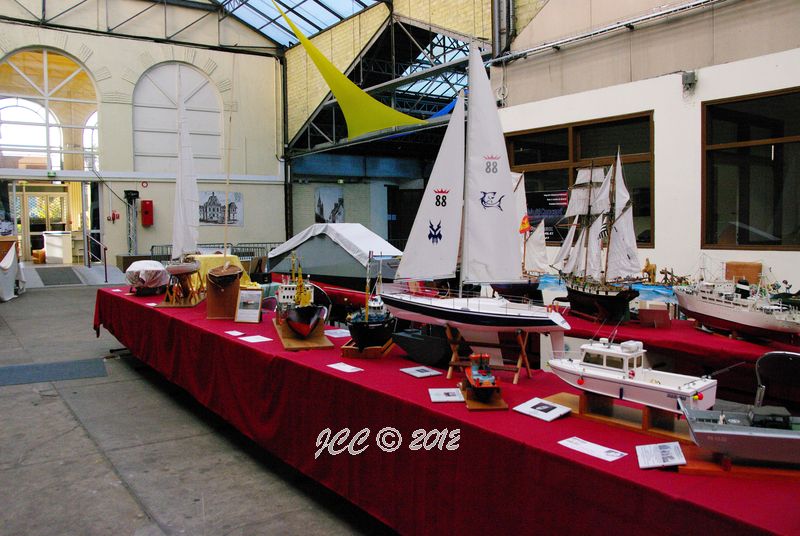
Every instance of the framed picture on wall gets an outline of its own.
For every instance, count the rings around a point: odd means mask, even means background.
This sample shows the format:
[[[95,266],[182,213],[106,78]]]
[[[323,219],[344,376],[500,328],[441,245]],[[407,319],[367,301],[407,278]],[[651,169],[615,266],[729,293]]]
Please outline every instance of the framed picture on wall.
[[[226,195],[224,190],[222,191],[203,191],[199,192],[199,221],[200,225],[225,225],[225,209]],[[243,196],[241,192],[229,192],[227,197],[228,207],[228,225],[233,226],[242,227],[244,223],[243,206]]]
[[[342,187],[329,187],[317,187],[315,191],[315,223],[343,223],[345,219],[343,192]]]
[[[261,319],[261,307],[262,293],[261,289],[257,289],[253,290],[240,288],[238,296],[235,317],[235,322],[259,323]]]

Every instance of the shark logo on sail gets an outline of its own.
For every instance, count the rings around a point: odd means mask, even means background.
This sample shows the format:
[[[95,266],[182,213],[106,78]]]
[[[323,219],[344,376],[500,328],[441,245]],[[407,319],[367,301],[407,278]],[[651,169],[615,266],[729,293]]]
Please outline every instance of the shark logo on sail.
[[[497,192],[489,192],[481,191],[482,195],[480,201],[484,209],[493,208],[497,208],[501,211],[503,210],[501,205],[503,198],[504,200],[505,195],[501,195],[498,199],[497,196]]]
[[[438,243],[442,238],[441,225],[441,221],[435,226],[429,219],[429,231],[428,238],[434,245]]]

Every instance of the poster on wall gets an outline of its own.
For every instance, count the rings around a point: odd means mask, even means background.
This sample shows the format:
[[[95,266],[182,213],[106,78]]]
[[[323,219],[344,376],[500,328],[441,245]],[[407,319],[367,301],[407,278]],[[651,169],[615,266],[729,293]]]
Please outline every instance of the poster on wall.
[[[224,208],[226,196],[225,192],[213,191],[199,191],[199,221],[200,225],[224,225],[225,221],[225,212]],[[243,213],[243,196],[241,192],[228,192],[228,212],[229,216],[228,225],[242,227],[244,222]]]
[[[317,187],[315,193],[315,223],[343,223],[345,220],[343,190],[341,187]]]
[[[547,241],[562,241],[568,230],[567,224],[567,220],[563,219],[566,211],[568,200],[568,191],[540,191],[540,192],[527,192],[528,215],[532,226],[536,226],[543,218],[545,221],[545,237]]]

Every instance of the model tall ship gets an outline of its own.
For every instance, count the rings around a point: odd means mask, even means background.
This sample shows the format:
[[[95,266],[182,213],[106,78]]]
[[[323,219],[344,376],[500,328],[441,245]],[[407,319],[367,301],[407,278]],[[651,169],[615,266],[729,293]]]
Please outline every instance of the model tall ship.
[[[606,174],[599,168],[580,169],[572,188],[565,216],[572,219],[567,236],[554,261],[554,265],[566,284],[571,309],[610,322],[619,322],[629,316],[629,302],[638,296],[639,292],[631,288],[631,283],[638,280],[641,272],[633,222],[632,203],[623,176],[619,150],[616,161]],[[578,235],[577,241],[573,242],[576,231]]]
[[[714,405],[716,398],[717,380],[678,374],[651,369],[644,366],[645,351],[641,342],[633,340],[615,344],[604,338],[581,346],[580,357],[551,359],[548,363],[554,373],[560,378],[577,389],[617,398],[676,413],[682,413],[678,401],[683,401],[685,407],[697,409],[709,409]]]
[[[467,341],[497,342],[499,332],[550,332],[556,352],[563,349],[563,332],[570,326],[559,314],[529,303],[515,303],[500,297],[467,296],[463,293],[445,296],[419,288],[416,282],[454,278],[460,255],[461,283],[488,284],[520,281],[521,252],[517,235],[519,220],[513,206],[511,173],[495,101],[479,53],[473,47],[469,62],[469,118],[464,139],[465,116],[463,94],[458,98],[394,280],[411,280],[412,285],[386,285],[381,296],[392,314],[401,319],[457,328]]]
[[[365,306],[348,317],[347,323],[350,334],[354,344],[361,352],[367,347],[382,347],[392,337],[396,320],[388,311],[380,295],[382,288],[382,265],[379,260],[379,270],[374,289],[370,284],[370,267],[374,259],[371,251],[367,263],[367,274],[365,288]]]
[[[736,284],[732,281],[701,281],[693,285],[678,286],[673,288],[680,307],[686,315],[696,319],[708,327],[759,337],[786,339],[797,339],[800,334],[800,310],[773,299],[759,286],[752,290],[746,281]]]
[[[285,321],[291,330],[301,338],[306,338],[310,336],[320,323],[324,323],[327,316],[327,307],[313,303],[314,295],[314,286],[308,281],[303,279],[302,268],[293,254],[292,258],[291,277],[280,285],[277,293],[279,318]]]

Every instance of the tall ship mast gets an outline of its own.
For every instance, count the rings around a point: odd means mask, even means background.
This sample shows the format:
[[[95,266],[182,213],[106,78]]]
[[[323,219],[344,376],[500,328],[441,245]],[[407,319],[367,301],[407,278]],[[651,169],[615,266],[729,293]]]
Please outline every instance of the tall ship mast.
[[[566,284],[571,310],[611,322],[618,322],[629,317],[629,302],[640,294],[630,286],[633,282],[638,281],[641,272],[636,243],[636,236],[633,223],[632,202],[624,180],[619,149],[616,160],[605,175],[602,168],[594,167],[580,169],[571,191],[565,217],[571,219],[567,236],[552,264]]]

